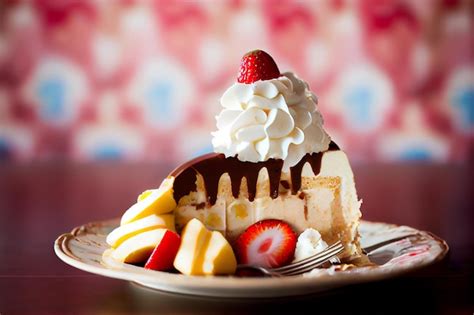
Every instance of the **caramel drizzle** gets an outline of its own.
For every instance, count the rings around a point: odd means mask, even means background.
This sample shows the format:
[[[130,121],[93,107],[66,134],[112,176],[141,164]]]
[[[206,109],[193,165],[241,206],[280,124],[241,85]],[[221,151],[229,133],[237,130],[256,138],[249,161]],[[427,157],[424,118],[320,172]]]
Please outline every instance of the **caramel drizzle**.
[[[269,176],[270,192],[270,196],[274,199],[278,197],[283,160],[279,159],[272,159],[262,162],[244,162],[239,160],[235,157],[226,158],[223,154],[211,153],[199,157],[183,164],[171,172],[170,175],[175,177],[174,186],[174,197],[177,201],[182,197],[197,189],[196,184],[196,177],[198,173],[203,177],[208,201],[211,205],[215,204],[217,197],[219,180],[223,174],[228,173],[231,180],[232,195],[238,199],[242,178],[245,177],[247,182],[249,200],[253,201],[256,195],[258,175],[262,168],[266,168]],[[290,168],[292,185],[291,186],[293,195],[297,193],[301,187],[301,175],[304,164],[308,162],[311,166],[315,175],[319,174],[321,165],[321,160],[324,152],[307,154],[294,166]],[[339,150],[338,146],[332,141],[328,150]]]

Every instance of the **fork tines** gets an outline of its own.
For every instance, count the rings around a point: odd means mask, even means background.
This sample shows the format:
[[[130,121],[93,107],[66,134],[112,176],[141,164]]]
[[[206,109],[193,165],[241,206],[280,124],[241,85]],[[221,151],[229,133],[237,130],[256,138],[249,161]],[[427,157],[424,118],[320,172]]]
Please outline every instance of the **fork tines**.
[[[283,275],[296,275],[304,273],[310,271],[315,268],[321,265],[342,251],[344,247],[340,241],[339,241],[329,246],[324,250],[314,255],[292,264],[283,267],[275,268],[271,269],[271,271],[277,272]]]

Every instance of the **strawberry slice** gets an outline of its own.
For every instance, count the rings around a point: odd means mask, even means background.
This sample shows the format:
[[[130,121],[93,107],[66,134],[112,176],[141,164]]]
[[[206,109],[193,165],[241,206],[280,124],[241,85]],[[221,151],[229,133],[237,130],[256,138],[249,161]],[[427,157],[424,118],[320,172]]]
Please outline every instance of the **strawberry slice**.
[[[296,246],[297,237],[290,225],[283,221],[274,219],[269,219],[257,222],[246,229],[238,238],[235,244],[236,253],[239,263],[256,265],[269,268],[273,268],[282,266],[288,263],[293,259]]]
[[[250,52],[243,56],[241,60],[239,72],[237,81],[240,83],[250,84],[257,81],[262,80],[268,80],[280,77],[280,72],[275,62],[271,56],[267,53],[261,50],[255,50]]]
[[[180,237],[177,233],[167,230],[159,244],[155,248],[152,253],[145,265],[144,268],[149,269],[160,271],[172,269],[173,263],[181,242]]]

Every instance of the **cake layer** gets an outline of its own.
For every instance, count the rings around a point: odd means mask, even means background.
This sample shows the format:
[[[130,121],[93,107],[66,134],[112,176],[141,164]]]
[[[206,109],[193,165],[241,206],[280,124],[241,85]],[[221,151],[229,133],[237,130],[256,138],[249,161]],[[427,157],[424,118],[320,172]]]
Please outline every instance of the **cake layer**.
[[[197,218],[201,221],[210,229],[222,232],[229,241],[234,241],[247,227],[256,222],[265,219],[279,219],[288,222],[298,234],[311,227],[319,231],[325,241],[330,244],[340,239],[344,244],[346,248],[341,258],[357,256],[361,253],[358,240],[357,228],[360,216],[360,203],[357,198],[352,171],[345,153],[339,150],[334,150],[321,153],[318,175],[314,173],[314,164],[303,162],[301,173],[296,184],[294,174],[282,172],[279,178],[277,196],[272,192],[274,184],[268,171],[265,167],[259,169],[254,189],[250,189],[250,196],[246,177],[242,178],[237,195],[235,187],[233,192],[231,176],[226,172],[219,176],[215,200],[211,201],[206,190],[205,177],[196,171],[195,189],[179,198],[178,206],[175,212],[177,229],[181,229],[191,218]]]

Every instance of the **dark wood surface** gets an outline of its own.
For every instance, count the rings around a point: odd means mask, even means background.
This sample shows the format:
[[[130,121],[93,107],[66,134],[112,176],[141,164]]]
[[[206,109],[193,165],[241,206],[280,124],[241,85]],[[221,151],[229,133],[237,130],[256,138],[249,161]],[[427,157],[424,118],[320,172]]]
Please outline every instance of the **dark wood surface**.
[[[83,165],[50,162],[24,165],[0,164],[0,314],[168,314],[214,313],[218,314],[279,313],[286,311],[292,315],[309,308],[313,312],[351,314],[357,313],[398,314],[426,313],[473,314],[473,268],[474,264],[473,203],[473,170],[471,165],[354,165],[358,193],[363,200],[363,219],[408,225],[434,233],[447,241],[451,249],[447,259],[435,266],[406,276],[386,281],[350,286],[323,294],[294,298],[282,298],[274,300],[234,300],[203,298],[151,292],[122,281],[89,274],[73,268],[60,261],[53,252],[53,242],[57,236],[83,223],[120,216],[142,190],[157,186],[173,165],[108,163]]]

